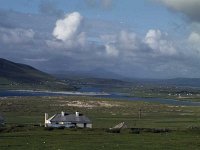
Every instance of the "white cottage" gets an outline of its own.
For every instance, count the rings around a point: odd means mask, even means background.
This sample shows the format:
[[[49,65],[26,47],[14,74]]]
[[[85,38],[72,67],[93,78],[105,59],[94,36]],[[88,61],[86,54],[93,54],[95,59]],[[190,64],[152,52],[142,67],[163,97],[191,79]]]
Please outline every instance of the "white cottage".
[[[84,115],[79,113],[80,112],[75,112],[74,114],[70,114],[62,111],[61,113],[53,115],[52,117],[48,118],[48,114],[46,112],[45,115],[45,127],[62,127],[71,128],[75,127],[84,128],[92,128],[92,123],[89,118]]]

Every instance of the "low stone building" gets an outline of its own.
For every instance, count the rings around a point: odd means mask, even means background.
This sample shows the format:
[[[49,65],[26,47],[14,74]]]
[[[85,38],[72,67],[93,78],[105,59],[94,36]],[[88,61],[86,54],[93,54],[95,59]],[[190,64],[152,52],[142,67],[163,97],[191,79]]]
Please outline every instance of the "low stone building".
[[[74,114],[70,114],[62,111],[61,113],[53,115],[52,117],[48,118],[48,114],[46,112],[45,115],[45,127],[58,127],[56,128],[60,127],[73,128],[77,127],[80,128],[92,128],[92,123],[89,118],[84,115],[79,113],[80,112],[75,112]]]

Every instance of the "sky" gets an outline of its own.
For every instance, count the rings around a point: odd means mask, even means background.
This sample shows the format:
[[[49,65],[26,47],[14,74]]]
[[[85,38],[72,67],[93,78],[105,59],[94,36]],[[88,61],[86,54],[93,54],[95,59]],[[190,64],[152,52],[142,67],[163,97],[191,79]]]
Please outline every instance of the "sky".
[[[27,0],[0,0],[0,57],[13,61],[30,65],[46,72],[53,73],[76,71],[91,71],[100,70],[117,74],[125,77],[140,78],[174,78],[179,77],[200,78],[200,0],[128,0],[124,1],[120,0]]]

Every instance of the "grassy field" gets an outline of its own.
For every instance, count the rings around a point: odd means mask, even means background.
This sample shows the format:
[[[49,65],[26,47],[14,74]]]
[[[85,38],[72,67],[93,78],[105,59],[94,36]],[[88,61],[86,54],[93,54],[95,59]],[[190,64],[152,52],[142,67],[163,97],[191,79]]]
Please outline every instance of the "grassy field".
[[[84,97],[22,97],[0,98],[0,110],[6,120],[6,127],[1,128],[0,137],[0,149],[17,149],[21,150],[26,149],[50,149],[55,150],[62,149],[75,150],[80,148],[84,150],[93,149],[101,149],[105,150],[118,149],[126,150],[135,149],[186,149],[199,149],[200,145],[200,107],[178,106],[172,106],[143,102],[119,101],[108,99],[104,99],[82,96]],[[93,121],[93,129],[55,129],[51,131],[45,130],[43,126],[44,118],[44,113],[47,112],[51,115],[62,111],[66,111],[71,113],[78,111],[88,116]],[[125,122],[128,128],[121,131],[121,133],[109,133],[105,130],[121,122]],[[133,128],[141,128],[140,132],[134,132]],[[139,120],[138,114],[140,108],[142,116]],[[160,132],[165,130],[170,132]]]
[[[82,129],[76,130],[58,130],[58,129],[51,131],[45,131],[41,128],[37,128],[30,131],[22,131],[7,133],[0,134],[0,149],[3,150],[11,149],[22,150],[27,149],[40,150],[45,149],[56,150],[60,149],[65,150],[76,150],[80,149],[87,150],[91,149],[96,150],[111,150],[118,149],[122,150],[139,149],[143,150],[143,149],[147,150],[166,149],[164,150],[173,149],[178,150],[183,149],[187,150],[191,149],[198,150],[200,145],[199,138],[199,132],[189,131],[176,131],[169,133],[148,133],[144,132],[139,134],[134,134],[123,132],[119,134],[113,133],[108,133],[102,130],[80,130]]]

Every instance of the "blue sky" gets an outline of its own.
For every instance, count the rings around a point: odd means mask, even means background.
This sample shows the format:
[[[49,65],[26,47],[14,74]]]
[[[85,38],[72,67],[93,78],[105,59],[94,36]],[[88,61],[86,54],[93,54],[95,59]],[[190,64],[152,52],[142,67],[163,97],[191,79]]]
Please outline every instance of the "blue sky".
[[[12,10],[17,12],[28,13],[32,13],[36,14],[41,13],[39,8],[42,3],[46,4],[50,3],[54,5],[58,9],[62,10],[65,13],[70,13],[76,11],[80,12],[81,14],[90,19],[98,19],[115,22],[116,23],[122,23],[134,29],[136,28],[142,32],[151,28],[161,28],[164,30],[169,30],[169,28],[173,28],[173,25],[182,23],[184,22],[180,19],[180,15],[173,13],[169,11],[164,7],[158,3],[154,3],[150,0],[137,0],[135,1],[131,0],[127,0],[122,2],[122,0],[116,0],[111,3],[109,7],[99,6],[98,0],[96,2],[96,4],[90,4],[84,1],[88,0],[58,0],[60,1],[54,0],[19,0],[15,1],[11,0],[1,0],[0,8],[4,10]]]
[[[197,70],[200,66],[199,56],[200,52],[200,10],[199,12],[200,1],[196,0],[187,1],[179,0],[128,0],[124,1],[120,0],[34,0],[19,0],[15,1],[11,0],[0,0],[0,41],[1,47],[0,52],[0,56],[14,61],[31,65],[47,72],[82,71],[90,71],[101,68],[103,70],[107,70],[125,76],[131,77],[154,78],[194,77],[200,77],[200,71]]]

